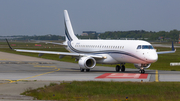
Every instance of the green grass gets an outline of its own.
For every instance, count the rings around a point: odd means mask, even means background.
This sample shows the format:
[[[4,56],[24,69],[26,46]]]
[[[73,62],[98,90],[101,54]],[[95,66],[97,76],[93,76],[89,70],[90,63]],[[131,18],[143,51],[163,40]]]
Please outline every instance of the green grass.
[[[170,63],[173,62],[180,62],[180,48],[177,48],[175,53],[169,54],[162,54],[158,55],[158,61],[154,63],[152,63],[149,69],[158,70],[163,70],[176,71],[180,71],[180,66],[170,66]],[[38,43],[36,44],[40,44],[42,45],[41,47],[33,46],[37,43],[22,43],[15,42],[17,43],[11,42],[9,43],[12,44],[16,44],[16,46],[13,46],[13,48],[22,49],[40,50],[50,51],[65,52],[69,52],[66,49],[61,46],[49,44]],[[38,54],[34,53],[28,53],[18,52],[10,50],[5,42],[0,42],[0,51],[12,53],[16,54],[25,55],[36,57],[38,57]],[[75,59],[70,56],[66,56],[62,59],[59,59],[59,56],[57,55],[48,54],[44,54],[41,58],[56,60],[61,61],[76,63]],[[158,50],[163,51],[171,50],[171,48],[154,47]],[[127,63],[126,64],[126,68],[135,68],[133,64]],[[103,66],[115,67],[115,65],[107,65],[103,64]],[[102,64],[97,64],[97,66],[102,66]]]
[[[86,81],[82,82],[74,81],[75,82],[67,83],[69,82],[64,82],[60,84],[51,84],[42,88],[40,88],[33,90],[30,89],[23,93],[22,92],[23,95],[32,96],[40,100],[52,100],[79,101],[87,101],[85,100],[94,101],[125,101],[127,96],[128,97],[128,101],[176,101],[180,100],[180,94],[179,96],[180,90],[180,82],[111,82],[91,81]]]

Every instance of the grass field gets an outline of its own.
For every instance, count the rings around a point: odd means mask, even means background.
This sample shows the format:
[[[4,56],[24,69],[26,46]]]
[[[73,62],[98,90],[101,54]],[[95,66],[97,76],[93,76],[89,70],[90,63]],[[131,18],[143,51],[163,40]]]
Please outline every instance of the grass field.
[[[23,95],[32,96],[37,99],[42,100],[51,100],[72,101],[126,101],[126,97],[128,97],[128,101],[180,101],[180,94],[179,96],[180,90],[180,82],[107,82],[93,81],[89,81],[79,82],[75,81],[73,82],[64,82],[60,84],[53,84],[53,83],[48,86],[44,86],[43,88],[39,88],[34,90],[29,89],[25,91],[27,92],[22,93]]]

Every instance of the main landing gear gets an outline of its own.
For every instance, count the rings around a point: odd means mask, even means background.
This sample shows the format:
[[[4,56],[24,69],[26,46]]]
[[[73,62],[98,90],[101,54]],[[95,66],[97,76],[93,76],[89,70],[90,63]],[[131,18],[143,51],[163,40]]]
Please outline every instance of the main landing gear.
[[[122,66],[120,65],[121,66],[118,65],[117,64],[115,69],[117,73],[118,72],[121,70],[121,72],[124,72],[125,70],[125,66],[123,64]]]
[[[84,72],[85,69],[80,68],[80,71],[83,72]],[[89,72],[90,70],[91,69],[86,69],[86,72]]]

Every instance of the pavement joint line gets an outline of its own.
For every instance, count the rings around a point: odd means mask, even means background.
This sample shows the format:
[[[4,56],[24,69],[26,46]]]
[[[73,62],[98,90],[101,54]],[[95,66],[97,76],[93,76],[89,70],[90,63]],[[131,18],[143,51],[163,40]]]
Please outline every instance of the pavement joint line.
[[[0,61],[0,64],[30,64],[34,65],[43,64],[53,64],[55,63],[49,62],[38,62],[24,61]]]
[[[37,65],[33,66],[36,67],[58,67],[56,66],[47,66]]]
[[[158,82],[159,82],[158,71],[159,70],[156,70],[155,81]]]
[[[65,70],[77,71],[78,70],[66,69]]]

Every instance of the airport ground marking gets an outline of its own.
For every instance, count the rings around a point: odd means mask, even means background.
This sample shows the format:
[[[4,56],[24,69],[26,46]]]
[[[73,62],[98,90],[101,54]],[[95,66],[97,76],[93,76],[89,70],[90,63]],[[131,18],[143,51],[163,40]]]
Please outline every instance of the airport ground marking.
[[[158,70],[156,70],[155,81],[158,82],[159,82],[158,75]]]
[[[11,80],[7,79],[4,80],[10,81],[10,82],[0,83],[0,85],[7,84],[11,82]]]
[[[0,59],[1,60],[6,61],[10,59],[8,59]]]
[[[99,76],[94,79],[147,79],[148,75],[149,74],[144,74],[130,73],[106,73],[104,74]]]
[[[5,79],[10,82],[7,82],[10,83],[17,82],[17,80],[15,80]],[[7,84],[8,83],[6,83],[6,84]]]
[[[4,79],[11,82],[4,83],[1,83],[0,85],[5,84],[12,83],[24,80],[37,77],[40,76],[47,74],[49,74],[55,72],[60,71],[60,68],[57,68],[56,66],[52,66],[56,68],[53,68],[56,70],[52,71],[40,74],[33,76],[21,79],[16,80]],[[50,67],[50,66],[49,65],[49,67]]]
[[[18,81],[20,81],[28,79],[37,77],[43,75],[52,73],[60,70],[60,68],[59,68],[55,67],[57,68],[53,68],[57,70],[53,71],[52,71],[44,73],[30,77],[25,78],[17,80]]]

